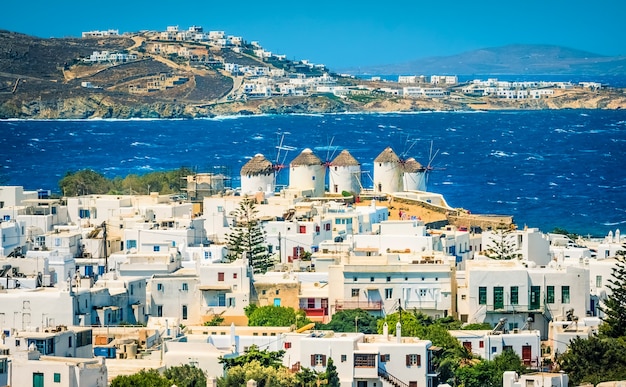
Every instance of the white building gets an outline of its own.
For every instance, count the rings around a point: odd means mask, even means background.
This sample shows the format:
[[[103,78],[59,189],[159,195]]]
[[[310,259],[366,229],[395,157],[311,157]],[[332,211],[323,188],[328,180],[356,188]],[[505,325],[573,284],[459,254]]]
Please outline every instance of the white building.
[[[14,357],[11,363],[11,379],[8,385],[15,386],[48,386],[71,387],[106,387],[108,384],[107,378],[108,374],[104,358],[94,359],[46,356],[41,356],[36,348],[30,349],[21,357]]]
[[[466,262],[465,283],[459,282],[459,311],[462,322],[488,322],[494,326],[503,318],[507,318],[508,330],[521,329],[530,318],[531,328],[539,330],[543,339],[548,337],[548,323],[552,320],[565,317],[567,311],[571,310],[574,315],[585,316],[589,306],[589,271],[584,268],[571,266],[561,267],[534,267],[531,263],[525,264],[516,260],[499,260],[487,259]],[[499,275],[506,271],[506,276]]]
[[[456,297],[456,281],[454,260],[441,256],[414,255],[409,261],[401,259],[399,254],[393,253],[369,255],[366,250],[365,255],[353,255],[343,256],[339,264],[328,266],[329,280],[329,303],[331,315],[340,310],[361,308],[379,316],[395,312],[400,307],[409,310],[416,309],[434,317],[456,316],[456,305],[453,301]]]
[[[536,330],[532,331],[515,329],[514,331],[500,330],[452,330],[448,332],[459,341],[459,343],[471,353],[486,360],[491,360],[506,350],[511,350],[515,352],[526,366],[531,366],[536,367],[541,366],[541,345],[540,332]]]

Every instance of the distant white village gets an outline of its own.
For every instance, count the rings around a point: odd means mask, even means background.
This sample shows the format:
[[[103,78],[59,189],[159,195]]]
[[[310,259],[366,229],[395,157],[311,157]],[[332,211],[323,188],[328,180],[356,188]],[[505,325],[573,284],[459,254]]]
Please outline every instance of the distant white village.
[[[94,51],[90,56],[81,59],[87,64],[112,65],[141,60],[147,55],[181,60],[193,67],[204,67],[216,69],[237,80],[235,90],[228,95],[228,99],[268,98],[275,96],[305,96],[313,94],[326,93],[342,98],[352,95],[379,94],[409,98],[449,98],[463,100],[474,97],[491,97],[522,100],[548,98],[555,95],[555,91],[576,88],[599,90],[603,85],[595,82],[583,82],[579,83],[535,81],[521,82],[500,81],[496,79],[482,80],[478,79],[460,84],[457,75],[400,75],[396,82],[386,81],[376,76],[367,81],[361,80],[355,84],[340,83],[338,78],[355,78],[350,75],[332,75],[324,64],[314,64],[307,60],[293,61],[286,70],[287,57],[267,51],[256,40],[248,43],[241,37],[228,35],[223,31],[206,31],[200,26],[192,26],[187,29],[181,29],[177,26],[168,26],[165,31],[145,31],[138,33],[120,35],[118,30],[82,32],[83,39],[104,38],[117,38],[121,36],[130,36],[141,40],[141,48],[126,52]],[[129,93],[148,93],[152,91],[163,90],[174,86],[170,78],[177,78],[171,74],[162,74],[141,84],[129,85]],[[100,87],[84,81],[83,88]],[[240,60],[244,54],[256,60]],[[240,56],[228,55],[232,52]]]
[[[434,318],[451,316],[465,323],[490,323],[492,330],[450,332],[469,352],[488,360],[508,349],[515,351],[526,365],[538,370],[557,353],[563,353],[573,337],[587,337],[596,331],[603,315],[597,306],[606,298],[616,253],[625,246],[618,230],[599,240],[576,240],[530,228],[508,230],[504,237],[513,248],[515,259],[502,260],[486,257],[499,232],[485,227],[428,224],[409,212],[392,221],[389,217],[399,203],[412,203],[434,211],[454,211],[440,194],[426,192],[425,177],[429,170],[414,160],[401,160],[390,147],[373,160],[373,189],[362,188],[360,163],[345,150],[327,164],[307,148],[285,166],[277,166],[258,153],[241,170],[241,187],[235,190],[224,188],[224,175],[200,174],[186,177],[186,195],[90,195],[52,199],[47,191],[28,191],[19,186],[0,186],[0,334],[0,386],[30,386],[35,379],[52,386],[106,386],[115,376],[191,363],[206,372],[210,386],[224,371],[217,358],[245,353],[252,344],[272,351],[285,350],[283,364],[290,369],[308,367],[323,372],[328,357],[334,358],[342,386],[433,386],[432,342],[402,335],[402,331],[372,335],[315,330],[313,326],[296,329],[297,321],[290,327],[248,327],[244,309],[249,303],[290,307],[303,311],[310,320],[326,324],[339,311],[359,308],[381,318],[400,309],[420,311]],[[254,274],[245,255],[229,262],[227,238],[237,223],[236,211],[244,197],[253,199],[265,234],[265,244],[276,263],[267,273]],[[567,375],[546,373],[519,376],[505,373],[505,386],[529,386],[535,379],[556,386],[567,386]],[[289,173],[288,187],[276,187],[276,173]],[[204,326],[217,316],[224,319],[222,326]]]

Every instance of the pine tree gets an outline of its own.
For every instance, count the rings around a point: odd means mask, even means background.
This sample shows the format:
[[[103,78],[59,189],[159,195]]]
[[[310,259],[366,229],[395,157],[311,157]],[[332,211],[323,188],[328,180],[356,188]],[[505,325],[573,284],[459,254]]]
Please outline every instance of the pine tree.
[[[327,386],[332,387],[339,387],[340,385],[340,381],[337,369],[332,358],[329,358],[327,364],[326,368],[325,375],[327,382]]]
[[[510,229],[505,228],[501,228],[492,232],[490,240],[487,245],[486,256],[493,259],[504,260],[518,259],[522,255],[515,253],[516,247],[510,236],[512,232]]]
[[[244,198],[240,203],[239,207],[234,211],[235,215],[233,231],[226,236],[228,247],[227,259],[232,261],[241,257],[245,251],[249,264],[253,269],[253,273],[265,273],[274,263],[265,243],[265,235],[257,216],[258,212],[256,208],[254,200],[249,198]]]
[[[626,257],[622,254],[617,253],[616,257],[617,263],[612,269],[612,278],[607,281],[611,284],[607,286],[611,291],[611,293],[604,302],[604,306],[598,307],[605,315],[603,319],[603,323],[600,327],[600,333],[604,336],[611,338],[618,338],[626,336]]]

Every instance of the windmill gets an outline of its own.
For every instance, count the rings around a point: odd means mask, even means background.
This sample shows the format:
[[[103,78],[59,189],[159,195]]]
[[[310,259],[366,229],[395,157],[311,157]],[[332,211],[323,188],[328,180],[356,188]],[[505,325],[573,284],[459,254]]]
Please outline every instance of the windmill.
[[[296,147],[290,146],[284,144],[284,139],[286,134],[290,134],[290,132],[278,132],[277,134],[281,137],[276,147],[276,158],[273,164],[274,174],[274,188],[278,180],[278,176],[281,170],[285,168],[286,166],[285,162],[289,151],[293,151],[297,149]]]

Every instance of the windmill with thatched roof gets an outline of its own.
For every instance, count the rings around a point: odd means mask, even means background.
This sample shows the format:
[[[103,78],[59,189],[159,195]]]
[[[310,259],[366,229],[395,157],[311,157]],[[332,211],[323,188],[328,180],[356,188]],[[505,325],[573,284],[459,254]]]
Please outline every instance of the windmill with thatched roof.
[[[362,191],[361,178],[361,164],[346,150],[344,150],[328,164],[329,171],[329,192],[335,194],[339,194],[345,191],[358,195]]]
[[[243,195],[253,195],[259,192],[274,192],[275,186],[275,176],[276,170],[274,165],[263,154],[257,154],[243,166],[240,173],[241,179],[241,190]]]
[[[324,195],[325,175],[325,166],[321,159],[310,149],[306,148],[294,159],[290,162],[289,185],[290,188],[306,191],[311,191],[312,197],[320,197]]]
[[[389,193],[398,192],[403,189],[402,179],[403,167],[401,160],[391,147],[386,147],[374,160],[374,192],[379,193]]]

